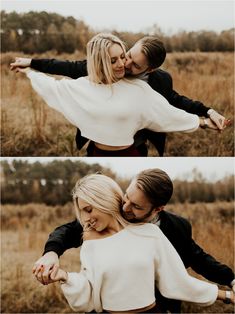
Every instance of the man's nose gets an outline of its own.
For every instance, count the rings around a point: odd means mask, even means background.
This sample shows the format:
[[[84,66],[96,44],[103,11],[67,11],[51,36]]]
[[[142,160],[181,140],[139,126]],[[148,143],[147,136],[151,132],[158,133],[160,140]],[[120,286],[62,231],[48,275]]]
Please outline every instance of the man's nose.
[[[127,201],[123,203],[123,211],[126,212],[130,212],[131,210],[131,203]]]
[[[132,62],[130,58],[127,57],[125,64],[125,68],[130,69],[131,65]]]

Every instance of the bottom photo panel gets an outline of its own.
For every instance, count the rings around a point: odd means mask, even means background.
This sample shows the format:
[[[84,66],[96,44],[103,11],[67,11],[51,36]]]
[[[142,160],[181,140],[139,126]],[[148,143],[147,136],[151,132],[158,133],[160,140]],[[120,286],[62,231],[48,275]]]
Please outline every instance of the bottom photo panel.
[[[91,158],[87,157],[67,158],[9,158],[1,158],[1,313],[201,313],[233,313],[235,285],[234,274],[234,159],[229,157],[221,158],[123,158]]]

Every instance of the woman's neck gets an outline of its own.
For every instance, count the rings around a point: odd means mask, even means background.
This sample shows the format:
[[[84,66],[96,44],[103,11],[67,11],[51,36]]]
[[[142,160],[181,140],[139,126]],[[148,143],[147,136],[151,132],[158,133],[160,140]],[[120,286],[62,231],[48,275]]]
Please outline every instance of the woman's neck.
[[[123,229],[123,226],[115,219],[113,219],[107,227],[108,228],[105,228],[102,232],[103,234],[103,232],[108,235],[108,234],[111,235],[116,233]]]
[[[105,229],[99,232],[93,229],[91,229],[88,231],[84,232],[83,237],[83,239],[84,241],[89,240],[100,239],[108,237],[113,235],[117,233],[123,229],[124,227],[116,220],[114,220]]]

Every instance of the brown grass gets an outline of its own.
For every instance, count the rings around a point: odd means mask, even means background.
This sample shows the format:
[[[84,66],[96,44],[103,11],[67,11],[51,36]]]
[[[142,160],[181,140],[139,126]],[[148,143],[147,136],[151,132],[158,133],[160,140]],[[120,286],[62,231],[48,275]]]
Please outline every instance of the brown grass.
[[[1,111],[2,123],[1,129],[2,141],[2,156],[81,156],[85,155],[85,149],[79,152],[76,148],[74,137],[76,130],[62,115],[48,107],[32,89],[27,78],[20,74],[15,74],[9,71],[9,63],[19,54],[13,53],[2,54],[2,107]],[[195,100],[200,100],[207,106],[214,108],[227,117],[233,119],[234,89],[234,61],[232,53],[174,53],[168,55],[163,67],[172,74],[175,90]],[[168,135],[166,150],[166,156],[234,156],[233,133],[233,127],[230,127],[221,134],[211,130],[199,130],[192,134],[174,133]],[[54,56],[52,52],[36,57],[54,57],[74,60],[83,58],[80,54]],[[155,152],[150,145],[149,156],[155,156]]]
[[[59,284],[55,284],[47,286],[40,285],[32,276],[31,271],[33,263],[41,256],[43,247],[49,232],[57,226],[73,219],[72,205],[68,204],[64,206],[49,207],[42,204],[30,204],[21,206],[11,205],[6,205],[2,206],[2,234],[1,243],[2,247],[1,272],[2,283],[1,288],[2,299],[1,306],[1,313],[72,313],[60,290]],[[234,263],[233,246],[233,203],[220,202],[211,204],[197,203],[199,204],[170,205],[169,209],[190,219],[193,225],[194,237],[198,244],[215,257],[221,262],[233,267]],[[233,313],[233,307],[218,301],[214,305],[205,308],[186,303],[183,304],[183,313]],[[62,268],[71,271],[79,271],[80,267],[79,260],[79,249],[72,249],[64,254],[61,259]]]

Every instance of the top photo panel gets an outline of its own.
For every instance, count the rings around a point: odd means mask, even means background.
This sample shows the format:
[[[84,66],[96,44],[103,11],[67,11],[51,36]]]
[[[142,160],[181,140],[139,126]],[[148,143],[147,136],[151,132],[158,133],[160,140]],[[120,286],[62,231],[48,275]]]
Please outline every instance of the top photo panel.
[[[1,156],[68,156],[127,157],[222,156],[234,156],[234,1],[228,1],[88,1],[57,1],[55,6],[55,1],[18,1],[2,1],[1,22]]]

